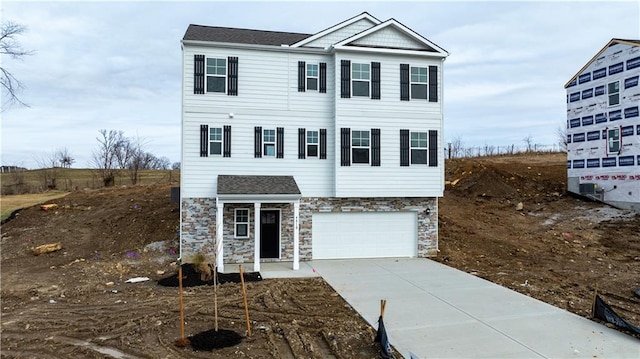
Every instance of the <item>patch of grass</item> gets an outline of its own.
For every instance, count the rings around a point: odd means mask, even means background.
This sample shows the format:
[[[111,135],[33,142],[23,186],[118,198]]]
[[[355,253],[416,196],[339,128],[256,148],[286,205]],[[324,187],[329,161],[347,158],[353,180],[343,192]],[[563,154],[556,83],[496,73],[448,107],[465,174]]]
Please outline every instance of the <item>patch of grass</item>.
[[[14,210],[30,207],[36,205],[45,203],[51,200],[66,196],[70,192],[50,191],[52,192],[38,193],[34,194],[12,195],[0,196],[0,210],[1,208],[0,220],[4,221]]]

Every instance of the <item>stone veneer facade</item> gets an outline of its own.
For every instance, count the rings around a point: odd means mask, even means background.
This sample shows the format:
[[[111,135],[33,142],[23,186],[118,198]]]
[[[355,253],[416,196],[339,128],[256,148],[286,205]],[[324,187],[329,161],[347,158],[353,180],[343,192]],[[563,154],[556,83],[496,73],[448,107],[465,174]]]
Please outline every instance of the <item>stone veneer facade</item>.
[[[300,201],[299,221],[300,219],[300,261],[312,260],[312,214],[319,212],[373,212],[414,211],[418,213],[418,240],[417,257],[427,257],[436,255],[438,246],[438,213],[437,198],[315,198],[303,197]],[[216,198],[182,198],[182,214],[181,233],[182,251],[181,256],[186,263],[198,252],[212,253],[213,243],[216,237]],[[223,225],[224,263],[254,263],[254,203],[238,204],[225,203]],[[260,210],[279,210],[281,223],[280,234],[281,244],[280,259],[262,259],[261,262],[274,261],[293,261],[294,207],[293,203],[283,203],[277,204],[263,203]],[[240,208],[249,209],[250,224],[249,229],[249,238],[234,238],[234,211]]]

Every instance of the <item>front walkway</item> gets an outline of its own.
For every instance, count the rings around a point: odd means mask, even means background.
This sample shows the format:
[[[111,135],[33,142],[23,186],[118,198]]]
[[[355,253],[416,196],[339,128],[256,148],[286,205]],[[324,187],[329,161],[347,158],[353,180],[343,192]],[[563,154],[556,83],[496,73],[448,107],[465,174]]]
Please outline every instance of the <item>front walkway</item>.
[[[479,278],[428,259],[394,259],[328,260],[301,262],[299,271],[292,271],[289,263],[263,263],[261,274],[266,278],[320,275],[368,322],[376,329],[380,308],[380,300],[386,298],[385,325],[392,345],[407,358],[413,353],[422,359],[433,358],[640,358],[640,341],[626,334]]]

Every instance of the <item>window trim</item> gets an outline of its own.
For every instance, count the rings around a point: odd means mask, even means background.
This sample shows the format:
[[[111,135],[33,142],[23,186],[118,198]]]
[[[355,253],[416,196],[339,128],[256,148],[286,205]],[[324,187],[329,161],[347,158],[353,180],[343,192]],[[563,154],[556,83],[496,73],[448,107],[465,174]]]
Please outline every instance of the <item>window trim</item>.
[[[314,91],[319,92],[320,86],[320,67],[319,63],[306,63],[305,68],[305,90],[308,91]],[[316,88],[314,89],[310,89],[309,86],[309,79],[315,79],[316,81]],[[309,73],[309,67],[311,66],[315,66],[315,71],[316,75],[314,76],[310,76]]]
[[[228,78],[227,80],[228,70],[228,59],[226,58],[209,57],[205,57],[205,93],[212,93],[227,94],[227,86]],[[208,70],[210,69],[208,64],[209,60],[224,60],[224,75],[216,74],[209,74]],[[223,78],[223,91],[209,91],[209,87],[208,85],[210,76],[211,77]],[[218,66],[216,63],[215,67],[217,68]]]
[[[350,83],[351,93],[351,97],[371,98],[371,63],[353,63],[352,61],[350,69],[351,79]],[[368,79],[356,79],[354,75],[354,65],[364,66],[363,65],[367,66],[368,70]],[[353,86],[356,81],[359,82],[367,82],[367,95],[358,95],[354,93],[354,86]],[[361,75],[362,70],[358,71]]]
[[[351,159],[351,164],[356,165],[370,165],[371,163],[372,142],[371,139],[371,129],[365,130],[353,130],[352,128],[351,133],[350,145]],[[367,152],[367,162],[355,162],[354,150],[361,150],[366,148]],[[364,138],[360,135],[357,139],[355,135],[356,133],[360,134],[365,133],[367,134],[367,145],[355,145],[354,142],[355,140],[359,140],[361,143]]]
[[[608,107],[619,106],[621,103],[621,99],[620,97],[621,93],[620,84],[620,80],[615,80],[617,81],[608,82],[606,87],[607,93],[607,101]],[[617,83],[617,88],[618,88],[617,92],[613,93],[614,94],[610,93],[610,85]],[[611,104],[611,96],[617,96],[617,103],[615,104]]]
[[[409,131],[409,165],[428,165],[429,153],[429,149],[428,144],[429,135],[428,131]],[[425,162],[423,163],[418,163],[414,162],[413,157],[413,149],[424,151],[425,155],[424,154]],[[424,146],[413,146],[413,134],[424,134],[424,138],[417,139],[420,141],[424,140]]]
[[[429,98],[428,93],[429,88],[428,85],[428,70],[429,72],[428,66],[409,66],[409,99],[411,100],[415,99],[416,100],[426,100]],[[425,82],[413,81],[413,69],[424,69]],[[414,97],[413,90],[413,84],[418,85],[424,85],[425,89],[424,93],[425,97],[424,98],[420,97]]]
[[[223,156],[224,136],[223,128],[221,127],[209,127],[209,136],[208,140],[209,148],[208,155],[211,156]],[[213,140],[212,137],[212,131],[214,130],[219,130],[219,140]],[[213,144],[215,143],[220,143],[220,148],[219,146],[220,152],[218,153],[213,153]]]
[[[305,137],[305,145],[306,157],[314,157],[319,158],[320,156],[320,131],[319,129],[317,130],[306,130]],[[309,140],[309,136],[312,132],[316,134],[315,139],[316,143],[310,143]],[[316,150],[315,155],[311,155],[310,149],[309,151],[310,146],[315,146]]]
[[[614,127],[612,128],[607,128],[606,144],[607,151],[607,155],[616,153],[618,154],[620,153],[622,149],[621,132],[620,127]],[[617,143],[618,150],[614,151],[611,147],[614,143]],[[617,139],[612,138],[612,134],[614,134],[617,133]]]
[[[234,238],[241,238],[245,239],[250,237],[250,230],[251,216],[250,209],[248,208],[238,208],[234,209]],[[242,224],[246,225],[246,236],[242,236],[238,235],[238,225],[244,225]],[[246,221],[247,222],[243,221],[242,222],[238,221],[238,215],[239,211],[246,211]]]
[[[262,131],[262,153],[263,157],[276,157],[277,147],[277,142],[276,129],[274,128],[263,128]],[[267,141],[267,131],[272,131],[273,133],[273,141]],[[272,145],[273,147],[273,154],[268,154],[266,145]]]

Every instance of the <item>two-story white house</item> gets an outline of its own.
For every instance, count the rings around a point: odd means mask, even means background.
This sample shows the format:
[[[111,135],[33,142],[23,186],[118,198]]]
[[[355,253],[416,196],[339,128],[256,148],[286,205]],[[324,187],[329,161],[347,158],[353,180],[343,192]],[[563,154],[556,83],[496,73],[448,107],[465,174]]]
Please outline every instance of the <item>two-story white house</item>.
[[[640,88],[639,84],[640,70],[640,40],[612,39],[577,73],[565,84],[567,108],[567,146],[568,190],[606,202],[617,207],[640,210]]]
[[[442,147],[443,115],[443,64],[448,52],[394,19],[381,21],[366,12],[314,34],[305,34],[193,25],[189,26],[183,39],[181,214],[180,238],[182,259],[187,262],[199,251],[216,251],[218,269],[224,272],[224,263],[252,263],[256,272],[264,261],[291,261],[297,270],[300,260],[381,257],[423,257],[436,254],[438,246],[438,199],[444,191],[444,161]]]

